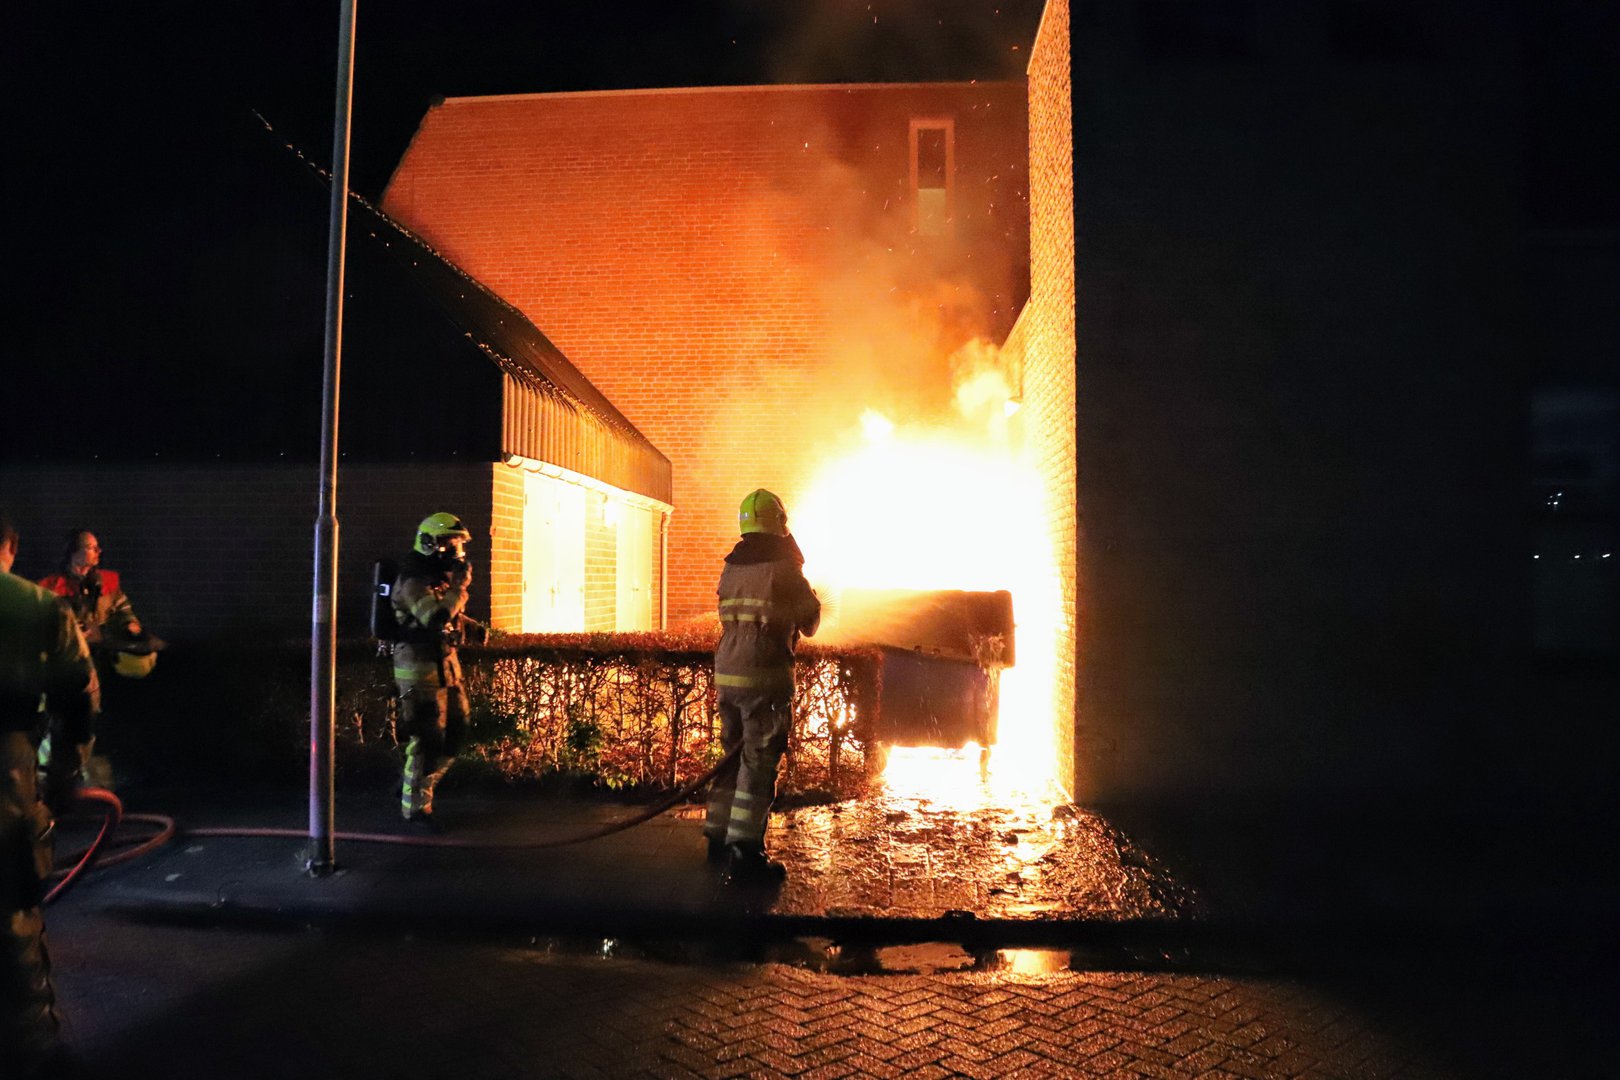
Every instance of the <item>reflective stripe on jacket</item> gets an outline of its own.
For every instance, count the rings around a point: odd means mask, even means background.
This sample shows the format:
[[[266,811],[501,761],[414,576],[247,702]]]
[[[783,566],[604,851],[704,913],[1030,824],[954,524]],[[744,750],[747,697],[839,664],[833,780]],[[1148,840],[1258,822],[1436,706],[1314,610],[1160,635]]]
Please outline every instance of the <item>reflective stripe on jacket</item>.
[[[407,639],[393,646],[393,667],[396,680],[446,686],[460,684],[460,665],[446,634],[455,630],[468,601],[468,575],[451,576],[442,567],[414,554],[407,557],[392,591],[391,600],[396,620],[406,629]]]

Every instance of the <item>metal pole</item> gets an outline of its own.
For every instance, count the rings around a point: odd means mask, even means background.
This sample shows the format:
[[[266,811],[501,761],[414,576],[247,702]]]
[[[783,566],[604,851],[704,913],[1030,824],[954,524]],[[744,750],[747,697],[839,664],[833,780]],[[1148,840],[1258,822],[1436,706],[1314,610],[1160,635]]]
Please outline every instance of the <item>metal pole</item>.
[[[330,874],[336,867],[334,844],[334,729],[338,523],[336,507],[339,396],[347,214],[348,172],[356,0],[341,0],[333,144],[325,322],[320,485],[315,534],[315,555],[311,647],[311,716],[309,818],[310,854],[307,871],[316,877]]]

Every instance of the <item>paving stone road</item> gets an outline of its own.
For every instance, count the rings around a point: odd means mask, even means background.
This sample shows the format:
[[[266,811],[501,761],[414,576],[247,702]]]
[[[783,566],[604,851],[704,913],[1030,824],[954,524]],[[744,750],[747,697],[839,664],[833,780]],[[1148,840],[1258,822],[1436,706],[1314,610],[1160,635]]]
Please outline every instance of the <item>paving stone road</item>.
[[[678,963],[638,956],[580,955],[544,941],[516,944],[134,925],[92,912],[59,911],[52,930],[69,1039],[91,1075],[190,1078],[425,1076],[490,1077],[899,1077],[1105,1076],[1110,1077],[1436,1077],[1452,1075],[1343,1004],[1294,981],[1144,973],[934,971],[926,974],[842,975],[780,963]]]
[[[94,875],[47,913],[70,1042],[87,1077],[236,1078],[605,1077],[924,1077],[1571,1078],[1611,1076],[1612,1011],[1602,990],[1612,984],[1614,931],[1577,905],[1567,918],[1336,919],[1256,928],[1262,937],[1130,951],[1068,941],[1082,952],[995,949],[981,924],[959,944],[899,944],[898,921],[883,918],[843,943],[764,932],[757,942],[715,942],[724,920],[675,917],[712,907],[696,822],[663,817],[641,829],[575,848],[449,850],[350,845],[343,873],[316,883],[298,873],[300,845],[285,840],[192,838],[131,866]],[[805,910],[925,914],[964,896],[1002,914],[1169,910],[1182,901],[1175,882],[1089,817],[959,822],[948,813],[845,814],[782,830]],[[535,805],[500,817],[514,836],[576,830],[581,822]],[[612,942],[518,936],[514,932],[580,934],[582,924],[645,939]],[[554,924],[559,904],[570,911],[634,910],[638,918]],[[831,921],[810,919],[798,933],[840,933]],[[1173,971],[1139,971],[1151,957]],[[459,804],[470,830],[478,806]]]

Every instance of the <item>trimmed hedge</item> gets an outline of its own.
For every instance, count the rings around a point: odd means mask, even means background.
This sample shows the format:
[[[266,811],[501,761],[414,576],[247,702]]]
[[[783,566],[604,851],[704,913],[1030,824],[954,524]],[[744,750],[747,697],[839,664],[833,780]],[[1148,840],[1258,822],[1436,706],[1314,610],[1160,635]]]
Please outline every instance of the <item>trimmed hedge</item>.
[[[473,713],[470,756],[487,760],[506,778],[531,779],[559,773],[590,777],[607,787],[672,789],[705,772],[721,755],[712,663],[715,632],[700,628],[658,632],[611,634],[503,635],[489,645],[463,648],[460,653]],[[782,792],[847,797],[865,790],[872,733],[876,730],[882,659],[877,649],[824,647],[805,643],[798,650],[794,717],[779,787]]]
[[[720,755],[712,667],[717,627],[699,625],[669,632],[619,634],[499,635],[490,644],[460,649],[471,707],[469,741],[456,774],[464,784],[482,776],[506,782],[551,783],[624,791],[669,790],[701,775]],[[100,744],[125,776],[158,783],[214,778],[231,783],[298,783],[308,774],[310,647],[294,642],[170,649],[150,679],[110,686]],[[857,796],[867,785],[881,678],[881,655],[876,649],[822,647],[806,641],[798,648],[796,712],[778,789],[785,794],[824,798]],[[367,640],[339,643],[335,721],[336,765],[340,778],[371,783],[398,774],[397,703],[389,659]]]
[[[712,661],[719,628],[700,624],[662,632],[577,634],[496,635],[488,644],[459,649],[471,709],[469,739],[462,756],[505,780],[519,782],[567,778],[610,789],[669,790],[683,785],[711,767],[721,754]],[[805,642],[798,649],[794,718],[778,788],[785,794],[843,798],[865,791],[880,690],[881,656],[877,649],[824,647]],[[368,642],[340,646],[336,735],[339,766],[370,760],[377,748],[396,746],[396,703],[389,662]]]

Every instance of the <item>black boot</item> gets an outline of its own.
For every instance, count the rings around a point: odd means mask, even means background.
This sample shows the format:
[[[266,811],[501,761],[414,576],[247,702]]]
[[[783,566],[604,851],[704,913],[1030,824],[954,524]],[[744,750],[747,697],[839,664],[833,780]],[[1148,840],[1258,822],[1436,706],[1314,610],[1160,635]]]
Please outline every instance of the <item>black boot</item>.
[[[723,836],[716,836],[705,833],[706,847],[706,864],[715,868],[723,867],[727,861],[727,850]]]
[[[782,863],[769,858],[762,847],[737,843],[726,844],[726,862],[721,881],[727,885],[750,886],[766,886],[778,884],[785,879],[786,870]]]

